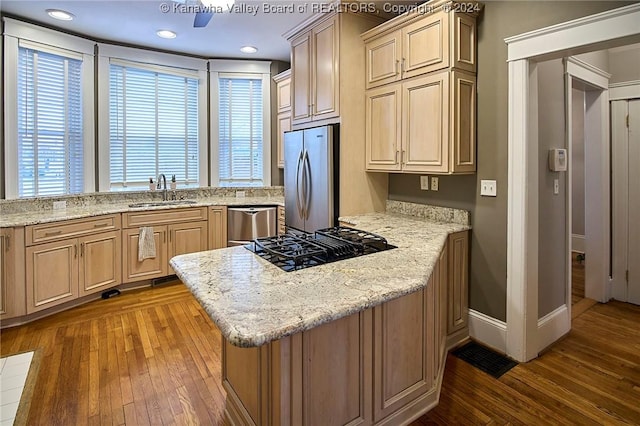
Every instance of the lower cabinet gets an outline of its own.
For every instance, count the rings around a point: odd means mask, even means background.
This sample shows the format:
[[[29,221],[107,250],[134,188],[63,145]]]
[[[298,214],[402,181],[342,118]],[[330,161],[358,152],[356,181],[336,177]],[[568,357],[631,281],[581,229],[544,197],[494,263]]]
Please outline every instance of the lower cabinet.
[[[24,252],[25,238],[24,227],[17,228],[4,228],[0,229],[0,320],[4,320],[19,316],[26,315],[25,277]]]
[[[103,233],[30,246],[26,248],[26,277],[27,313],[32,313],[66,302],[76,299],[77,297],[105,290],[121,283],[121,263],[119,254],[120,242],[120,231],[111,231]]]
[[[209,208],[209,249],[226,248],[228,239],[227,234],[227,206],[216,206]]]
[[[222,369],[223,385],[227,393],[225,412],[227,423],[241,425],[390,425],[405,424],[434,407],[438,401],[446,351],[467,338],[466,319],[466,279],[468,256],[468,231],[451,234],[441,253],[425,288],[366,310],[256,348],[237,348],[223,338]],[[454,330],[447,326],[452,318],[456,318]]]
[[[168,262],[173,257],[177,255],[207,250],[207,231],[208,225],[207,221],[201,221],[158,226],[153,226],[156,252],[156,257],[138,260],[139,229],[123,229],[123,237],[125,242],[123,246],[124,280],[130,282],[167,276],[174,273]]]

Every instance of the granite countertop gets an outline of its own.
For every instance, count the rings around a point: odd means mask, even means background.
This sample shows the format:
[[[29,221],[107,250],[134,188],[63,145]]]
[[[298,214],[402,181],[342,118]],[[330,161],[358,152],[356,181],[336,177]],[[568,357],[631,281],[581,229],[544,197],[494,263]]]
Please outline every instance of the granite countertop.
[[[394,213],[374,213],[357,216],[339,218],[358,228],[381,235],[398,248],[391,250],[340,261],[292,272],[285,272],[242,246],[177,256],[171,259],[171,265],[221,331],[223,336],[233,344],[242,347],[255,347],[326,323],[418,290],[426,285],[449,233],[470,229],[467,224],[438,222],[425,218]]]
[[[238,198],[225,196],[194,198],[195,203],[168,204],[157,206],[132,207],[128,205],[140,201],[140,200],[132,200],[109,203],[100,203],[75,206],[57,210],[46,208],[39,208],[35,204],[33,210],[10,213],[3,213],[0,217],[0,227],[7,227],[22,226],[66,220],[98,216],[102,215],[135,211],[146,211],[208,206],[261,205],[284,205],[284,197],[280,196],[252,197],[244,197]],[[148,201],[157,202],[157,200],[141,200],[143,202]]]

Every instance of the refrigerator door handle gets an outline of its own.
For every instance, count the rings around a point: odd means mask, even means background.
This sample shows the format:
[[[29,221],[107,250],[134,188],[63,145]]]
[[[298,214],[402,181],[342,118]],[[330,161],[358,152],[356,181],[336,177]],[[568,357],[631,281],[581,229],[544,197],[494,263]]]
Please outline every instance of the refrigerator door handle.
[[[304,219],[304,211],[301,205],[300,194],[301,190],[300,179],[300,168],[302,164],[303,159],[303,155],[302,151],[300,151],[297,163],[296,172],[296,204],[299,216]]]
[[[306,176],[305,181],[305,186],[306,186],[304,194],[305,196],[305,203],[304,207],[305,215],[305,220],[309,220],[309,212],[311,197],[311,193],[313,185],[311,178],[311,167],[309,158],[308,151],[305,150],[304,159],[304,172]]]

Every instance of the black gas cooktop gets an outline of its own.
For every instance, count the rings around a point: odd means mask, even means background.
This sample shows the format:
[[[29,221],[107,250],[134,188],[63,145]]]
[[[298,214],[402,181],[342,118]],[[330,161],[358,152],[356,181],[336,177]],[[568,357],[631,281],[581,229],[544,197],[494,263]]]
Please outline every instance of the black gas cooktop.
[[[292,271],[336,261],[369,254],[394,248],[395,246],[388,244],[385,238],[375,234],[353,228],[338,226],[316,231],[312,233],[307,233],[292,229],[288,229],[286,234],[272,237],[261,238],[254,240],[245,247],[265,259],[286,271]]]

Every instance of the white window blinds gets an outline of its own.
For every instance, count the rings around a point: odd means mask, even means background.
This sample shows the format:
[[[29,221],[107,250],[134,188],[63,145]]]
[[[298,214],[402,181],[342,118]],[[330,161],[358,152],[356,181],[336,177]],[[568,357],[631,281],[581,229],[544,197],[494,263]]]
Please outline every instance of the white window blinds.
[[[147,185],[150,177],[156,178],[160,172],[168,176],[175,174],[178,184],[198,184],[198,78],[186,76],[179,72],[175,74],[116,63],[110,63],[109,111],[110,157],[110,188],[137,187]]]
[[[83,128],[82,105],[82,60],[74,57],[54,54],[21,46],[18,50],[18,82],[17,89],[18,111],[18,197],[80,193],[84,190],[83,173]]]
[[[258,78],[254,79],[246,78],[231,78],[219,77],[219,185],[224,186],[260,186],[264,185],[263,168],[263,99],[262,80]]]

